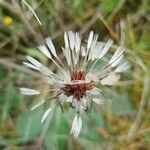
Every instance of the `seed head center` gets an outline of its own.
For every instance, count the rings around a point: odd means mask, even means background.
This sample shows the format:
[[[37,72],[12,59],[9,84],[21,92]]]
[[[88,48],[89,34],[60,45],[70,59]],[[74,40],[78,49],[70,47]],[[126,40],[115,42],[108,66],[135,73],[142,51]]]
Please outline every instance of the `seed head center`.
[[[79,101],[86,95],[86,91],[89,90],[91,90],[95,85],[95,83],[93,82],[86,83],[85,80],[86,73],[84,71],[80,71],[74,70],[76,71],[72,71],[71,74],[71,82],[69,84],[65,84],[65,85],[62,89],[64,92],[66,96],[72,96],[78,100]]]

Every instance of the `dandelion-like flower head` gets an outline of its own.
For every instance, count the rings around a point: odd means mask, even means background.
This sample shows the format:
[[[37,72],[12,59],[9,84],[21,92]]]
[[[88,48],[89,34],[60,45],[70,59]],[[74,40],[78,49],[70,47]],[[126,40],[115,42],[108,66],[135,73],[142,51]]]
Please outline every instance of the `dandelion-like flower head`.
[[[65,45],[62,49],[64,57],[63,59],[60,59],[57,54],[54,46],[50,37],[46,38],[45,45],[39,46],[39,50],[51,60],[55,65],[57,69],[57,72],[55,72],[49,68],[45,66],[35,59],[27,55],[28,62],[24,62],[24,65],[32,69],[39,71],[48,85],[49,89],[46,95],[49,95],[49,92],[53,92],[55,95],[54,97],[58,99],[55,105],[48,108],[43,115],[41,122],[44,122],[47,117],[55,107],[58,103],[63,107],[64,102],[70,103],[71,108],[76,108],[76,114],[73,120],[71,131],[75,138],[77,138],[80,132],[82,125],[82,121],[81,116],[83,112],[89,113],[91,108],[91,104],[94,102],[101,105],[107,101],[103,93],[102,92],[101,87],[107,85],[111,86],[116,84],[120,77],[119,73],[123,72],[129,68],[128,62],[124,60],[123,54],[125,49],[122,47],[118,47],[114,54],[108,62],[102,67],[97,66],[99,60],[105,55],[112,46],[113,43],[111,39],[106,43],[104,43],[97,41],[99,35],[94,35],[93,31],[91,31],[88,38],[86,42],[82,42],[81,36],[76,32],[69,31],[64,34]],[[22,87],[20,90],[22,94],[27,95],[38,95],[45,91],[26,88]],[[40,101],[34,106],[30,109],[33,110],[45,103],[48,97],[46,97]]]

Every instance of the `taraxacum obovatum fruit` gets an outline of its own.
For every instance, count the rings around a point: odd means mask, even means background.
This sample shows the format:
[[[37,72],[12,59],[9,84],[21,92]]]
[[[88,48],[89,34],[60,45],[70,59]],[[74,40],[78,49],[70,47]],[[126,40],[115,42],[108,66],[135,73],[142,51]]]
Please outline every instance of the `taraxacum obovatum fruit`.
[[[71,108],[76,109],[76,113],[72,123],[71,134],[73,134],[76,139],[80,132],[82,125],[82,121],[81,116],[84,112],[89,113],[91,107],[91,103],[94,102],[100,105],[104,103],[106,99],[100,88],[107,85],[111,86],[115,85],[118,81],[120,77],[119,74],[123,72],[129,68],[128,62],[124,60],[123,54],[125,49],[122,47],[118,47],[114,54],[108,62],[102,68],[97,65],[98,61],[105,55],[112,46],[112,40],[110,40],[106,43],[98,42],[98,35],[94,35],[93,31],[91,31],[88,38],[86,42],[83,42],[81,36],[76,32],[69,31],[64,34],[65,45],[62,49],[64,57],[62,61],[58,56],[55,49],[50,37],[46,38],[45,45],[39,46],[39,50],[45,55],[53,62],[57,69],[58,70],[54,72],[49,68],[45,66],[35,59],[27,55],[27,60],[30,62],[24,62],[24,65],[32,69],[39,71],[42,75],[44,79],[47,83],[50,90],[47,92],[47,96],[36,104],[31,110],[35,109],[45,103],[48,95],[53,94],[49,92],[53,92],[56,99],[57,97],[56,105],[49,107],[45,112],[42,118],[41,122],[44,122],[47,117],[55,107],[59,104],[63,107],[64,102],[70,103]],[[26,88],[20,88],[21,93],[25,95],[37,95],[42,94],[43,90],[37,90]]]

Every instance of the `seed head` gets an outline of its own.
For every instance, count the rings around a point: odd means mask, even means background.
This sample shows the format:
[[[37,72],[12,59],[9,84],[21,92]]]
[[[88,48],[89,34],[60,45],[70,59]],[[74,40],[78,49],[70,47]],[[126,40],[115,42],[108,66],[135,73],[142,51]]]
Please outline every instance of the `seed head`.
[[[91,31],[88,38],[87,43],[82,42],[81,36],[76,32],[69,31],[64,34],[65,45],[62,49],[64,55],[65,61],[60,59],[57,54],[57,52],[50,37],[46,38],[44,45],[39,46],[39,50],[50,59],[51,62],[56,66],[57,70],[56,72],[45,66],[35,59],[27,55],[27,60],[30,62],[24,62],[24,65],[39,72],[43,77],[45,81],[48,85],[49,89],[48,91],[44,91],[41,89],[37,90],[26,88],[20,88],[22,94],[29,95],[38,95],[47,92],[47,95],[39,102],[31,108],[33,110],[46,102],[48,98],[49,92],[55,93],[55,96],[52,98],[58,99],[55,105],[48,108],[45,112],[42,118],[43,123],[47,117],[59,103],[63,109],[63,103],[67,102],[74,106],[77,112],[73,121],[71,131],[71,135],[72,133],[76,139],[80,132],[82,125],[82,121],[81,116],[84,111],[87,112],[89,111],[91,107],[90,105],[92,101],[100,105],[107,101],[107,100],[99,87],[106,86],[111,86],[116,85],[120,77],[119,73],[123,72],[129,68],[127,61],[125,61],[123,54],[125,49],[121,47],[118,48],[112,57],[103,67],[99,67],[97,64],[100,59],[105,56],[108,51],[112,46],[112,40],[110,40],[106,43],[104,43],[97,41],[98,37],[97,35],[94,35],[93,31]]]

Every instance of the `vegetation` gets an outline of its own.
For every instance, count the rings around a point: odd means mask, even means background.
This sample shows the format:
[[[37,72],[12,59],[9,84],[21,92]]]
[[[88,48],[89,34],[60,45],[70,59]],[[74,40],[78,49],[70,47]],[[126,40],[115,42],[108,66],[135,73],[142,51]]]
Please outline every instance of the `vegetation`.
[[[0,3],[0,149],[8,149],[15,150],[26,149],[31,150],[35,149],[40,150],[46,149],[51,150],[63,149],[76,150],[84,149],[89,150],[107,150],[122,150],[126,149],[131,150],[148,150],[150,146],[150,103],[149,99],[150,90],[149,65],[150,53],[149,18],[148,14],[149,10],[149,1],[147,0],[83,0],[37,0],[27,1],[36,12],[42,23],[41,27],[30,10],[21,0],[1,0]],[[51,36],[57,49],[61,53],[61,47],[63,44],[63,33],[67,30],[71,30],[78,31],[85,36],[92,30],[99,35],[99,40],[106,42],[110,37],[114,42],[114,47],[121,45],[126,47],[126,57],[132,67],[127,72],[122,75],[121,82],[113,88],[108,87],[104,90],[106,95],[112,102],[102,107],[94,105],[90,116],[85,116],[83,120],[84,124],[81,134],[76,141],[69,133],[72,120],[72,112],[67,107],[63,114],[58,107],[51,117],[51,123],[41,124],[40,121],[45,108],[41,107],[33,111],[29,110],[37,100],[35,97],[27,97],[20,94],[18,88],[23,86],[30,87],[43,87],[39,78],[36,73],[24,67],[21,63],[26,59],[26,55],[32,56],[38,59],[45,64],[49,64],[53,68],[46,57],[42,56],[36,46],[42,44],[44,37]]]

